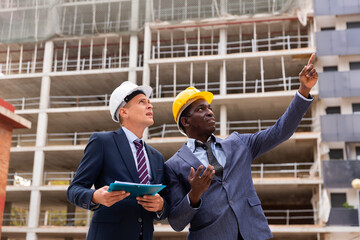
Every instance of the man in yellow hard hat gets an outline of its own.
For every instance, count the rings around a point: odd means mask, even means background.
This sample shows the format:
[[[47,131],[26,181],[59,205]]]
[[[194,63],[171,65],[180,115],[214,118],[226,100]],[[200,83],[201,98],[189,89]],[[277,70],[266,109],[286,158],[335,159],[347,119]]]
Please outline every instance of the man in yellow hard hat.
[[[310,94],[310,89],[317,83],[318,75],[312,63],[315,56],[313,53],[308,63],[299,74],[300,80],[300,87],[293,100],[286,111],[274,125],[265,130],[252,134],[241,134],[234,132],[224,139],[219,138],[214,136],[215,126],[215,117],[210,105],[214,94],[207,92],[201,92],[195,88],[190,87],[178,94],[173,103],[173,114],[180,131],[188,137],[187,143],[173,156],[165,164],[165,180],[168,190],[168,202],[170,206],[169,222],[174,230],[181,231],[190,223],[188,239],[192,240],[245,239],[253,239],[260,240],[272,238],[272,234],[253,185],[251,173],[251,161],[288,139],[294,133],[300,122],[313,100]]]

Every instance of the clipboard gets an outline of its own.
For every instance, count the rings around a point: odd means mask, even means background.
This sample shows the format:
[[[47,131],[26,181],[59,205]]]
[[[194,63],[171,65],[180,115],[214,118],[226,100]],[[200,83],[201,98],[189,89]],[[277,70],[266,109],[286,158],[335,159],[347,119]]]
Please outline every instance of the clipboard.
[[[150,195],[154,195],[159,192],[166,187],[166,185],[158,184],[141,184],[137,183],[125,182],[115,181],[114,183],[110,183],[109,187],[108,192],[117,191],[123,190],[130,193],[130,197],[129,195],[128,198],[136,198],[137,196]]]

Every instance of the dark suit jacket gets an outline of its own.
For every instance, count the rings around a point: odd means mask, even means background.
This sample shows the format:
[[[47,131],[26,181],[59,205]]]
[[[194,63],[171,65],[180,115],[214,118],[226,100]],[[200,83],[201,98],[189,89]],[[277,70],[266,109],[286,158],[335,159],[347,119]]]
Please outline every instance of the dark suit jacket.
[[[190,206],[186,195],[191,189],[188,179],[191,167],[197,168],[202,164],[185,145],[171,158],[165,164],[165,176],[168,192],[168,202],[171,208],[168,220],[175,231],[181,231],[190,222],[190,230],[187,239],[202,240],[237,239],[239,231],[245,240],[252,239],[261,240],[271,238],[272,235],[253,184],[251,172],[251,161],[291,137],[311,103],[296,95],[286,112],[272,127],[254,134],[241,134],[234,132],[225,139],[216,138],[216,142],[220,144],[224,151],[226,158],[226,163],[223,172],[223,178],[214,177],[208,190],[202,195],[200,208],[195,209]]]
[[[129,143],[123,130],[119,129],[119,131],[94,133],[90,138],[89,142],[85,149],[84,156],[79,166],[74,179],[67,190],[67,197],[70,202],[78,206],[86,209],[90,209],[91,199],[95,190],[90,188],[94,185],[96,190],[117,180],[120,181],[140,183],[135,162]],[[88,233],[87,239],[102,240],[125,239],[138,240],[142,224],[142,229],[144,240],[148,240],[153,239],[153,221],[156,217],[156,213],[150,212],[146,210],[133,199],[125,199],[109,207],[101,205],[94,213]],[[145,148],[148,156],[151,168],[152,179],[151,183],[163,183],[164,161],[163,156],[155,149],[145,144]],[[167,205],[165,202],[165,211],[162,218],[167,216]]]

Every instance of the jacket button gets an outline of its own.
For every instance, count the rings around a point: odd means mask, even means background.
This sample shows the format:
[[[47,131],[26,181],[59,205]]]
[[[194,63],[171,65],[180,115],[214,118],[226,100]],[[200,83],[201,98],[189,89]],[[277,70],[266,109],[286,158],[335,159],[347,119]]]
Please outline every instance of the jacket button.
[[[138,222],[141,223],[142,222],[142,218],[138,218]]]

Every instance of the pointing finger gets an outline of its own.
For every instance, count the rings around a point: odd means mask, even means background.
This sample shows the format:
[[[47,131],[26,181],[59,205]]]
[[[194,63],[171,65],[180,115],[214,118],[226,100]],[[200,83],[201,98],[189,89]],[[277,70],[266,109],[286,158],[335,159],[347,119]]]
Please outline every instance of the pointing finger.
[[[315,53],[313,53],[310,58],[307,64],[308,67],[310,64],[312,64],[313,61],[315,57]]]

